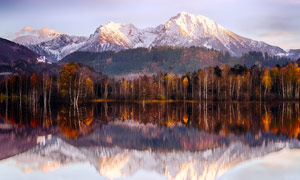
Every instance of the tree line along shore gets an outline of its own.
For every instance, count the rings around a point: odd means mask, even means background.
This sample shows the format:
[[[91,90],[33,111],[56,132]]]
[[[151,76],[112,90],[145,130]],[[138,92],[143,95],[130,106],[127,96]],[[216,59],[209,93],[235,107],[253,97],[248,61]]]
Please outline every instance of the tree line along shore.
[[[157,73],[153,75],[147,75],[139,76],[129,79],[116,79],[96,73],[86,66],[82,66],[75,62],[71,62],[65,64],[60,70],[58,75],[50,75],[46,73],[21,74],[7,75],[0,83],[0,101],[5,101],[9,99],[23,103],[40,104],[45,106],[53,102],[59,102],[68,103],[74,105],[81,103],[93,101],[99,102],[104,101],[134,101],[157,102],[201,101],[205,100],[216,101],[258,101],[281,100],[298,100],[300,97],[300,68],[297,63],[290,63],[282,66],[278,65],[273,67],[259,67],[255,65],[251,67],[243,65],[236,65],[232,67],[225,65],[204,68],[197,71],[184,74],[164,73]]]

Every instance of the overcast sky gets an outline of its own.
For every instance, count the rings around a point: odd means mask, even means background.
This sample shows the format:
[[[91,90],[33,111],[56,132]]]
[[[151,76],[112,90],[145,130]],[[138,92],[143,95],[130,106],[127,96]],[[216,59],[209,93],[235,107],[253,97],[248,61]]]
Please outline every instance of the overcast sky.
[[[300,0],[150,0],[57,0],[0,0],[0,36],[9,39],[13,39],[16,35],[20,35],[25,33],[30,33],[43,36],[49,32],[55,32],[66,33],[72,35],[83,35],[87,36],[94,32],[97,27],[110,21],[118,23],[131,23],[140,28],[153,27],[164,23],[181,11],[185,11],[190,13],[203,15],[217,22],[226,28],[240,35],[257,40],[261,40],[273,45],[279,46],[285,49],[297,48],[300,49]]]

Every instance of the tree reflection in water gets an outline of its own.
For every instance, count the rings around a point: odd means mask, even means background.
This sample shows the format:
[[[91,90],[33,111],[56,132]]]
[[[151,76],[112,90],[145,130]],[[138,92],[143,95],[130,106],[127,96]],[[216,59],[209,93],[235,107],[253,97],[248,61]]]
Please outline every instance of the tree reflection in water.
[[[78,107],[63,105],[48,107],[46,109],[41,106],[33,109],[28,105],[20,106],[18,103],[10,102],[0,104],[0,118],[6,124],[10,124],[15,127],[44,128],[59,127],[59,130],[68,138],[76,138],[87,135],[103,125],[115,122],[132,122],[136,124],[152,125],[158,128],[167,128],[171,130],[175,127],[183,127],[190,128],[224,137],[232,134],[236,135],[247,134],[258,135],[262,133],[268,133],[280,136],[286,136],[290,138],[298,138],[300,131],[300,111],[298,102],[283,102],[270,104],[266,103],[215,103],[211,102],[193,103],[119,103],[98,103],[86,105],[81,105]]]
[[[124,103],[98,104],[96,105],[94,115],[97,119],[107,123],[116,120],[120,120],[124,121],[130,119],[137,123],[148,124],[153,124],[160,127],[166,126],[171,128],[180,125],[180,126],[193,127],[206,132],[219,134],[225,136],[230,133],[239,134],[251,133],[256,134],[260,132],[267,132],[275,134],[284,134],[290,137],[298,138],[299,117],[299,103],[286,102],[271,104],[249,103],[207,103],[174,103],[152,104]]]
[[[79,108],[77,107],[74,108],[74,106],[69,106],[69,108],[66,108],[66,106],[62,106],[59,111],[57,123],[58,123],[59,128],[64,135],[69,138],[76,138],[80,135],[85,135],[89,134],[91,130],[92,130],[91,125],[93,121],[93,109],[92,107],[84,106]]]

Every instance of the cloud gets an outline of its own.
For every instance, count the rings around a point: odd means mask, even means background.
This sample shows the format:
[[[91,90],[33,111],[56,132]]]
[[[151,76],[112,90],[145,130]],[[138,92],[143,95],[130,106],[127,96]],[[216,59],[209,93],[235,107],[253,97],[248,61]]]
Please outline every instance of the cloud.
[[[265,33],[259,35],[261,39],[262,40],[270,44],[280,46],[281,48],[288,49],[300,49],[300,34],[296,32],[292,32],[284,31],[283,32]]]
[[[298,5],[300,5],[300,0],[266,0],[269,2],[274,3],[275,2],[283,4]]]
[[[297,33],[293,32],[279,32],[275,33],[264,33],[259,35],[262,37],[272,38],[273,36],[273,38],[278,37],[294,36],[297,36]]]
[[[37,35],[41,37],[44,37],[54,33],[58,33],[59,35],[59,32],[55,31],[57,30],[46,28],[48,27],[44,27],[40,29],[34,29],[28,26],[25,27],[18,32],[14,34],[16,35],[14,36],[18,37],[18,36],[26,34]]]

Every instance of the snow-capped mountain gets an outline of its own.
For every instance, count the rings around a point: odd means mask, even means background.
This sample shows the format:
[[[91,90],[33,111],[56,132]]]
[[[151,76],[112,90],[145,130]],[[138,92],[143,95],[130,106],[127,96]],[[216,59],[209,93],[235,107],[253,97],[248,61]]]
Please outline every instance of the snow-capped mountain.
[[[281,48],[272,46],[260,41],[256,41],[242,37],[226,29],[217,23],[206,17],[199,15],[193,15],[185,12],[181,12],[176,16],[170,19],[164,26],[164,27],[158,36],[152,44],[155,46],[169,45],[174,46],[186,46],[184,47],[195,46],[213,48],[217,50],[221,50],[230,52],[233,56],[239,56],[246,52],[253,51],[258,51],[267,52],[273,55],[277,53],[284,52]]]
[[[157,37],[159,33],[162,26],[158,26],[157,28],[137,29],[134,25],[130,24],[119,24],[110,22],[104,25],[103,25],[96,29],[95,33],[91,35],[87,41],[82,48],[79,49],[82,51],[86,51],[99,52],[111,50],[114,51],[118,51],[122,49],[127,49],[141,47],[148,47],[152,46],[153,42]]]
[[[266,52],[272,55],[276,55],[282,53],[286,53],[284,50],[278,47],[267,44],[261,41],[252,40],[238,35],[226,29],[217,23],[210,19],[200,15],[193,15],[185,12],[181,12],[162,25],[152,28],[140,29],[131,24],[119,24],[110,22],[97,28],[95,32],[88,37],[90,38],[64,35],[60,35],[54,38],[50,37],[40,38],[33,38],[29,36],[23,37],[19,37],[13,41],[27,46],[31,49],[51,60],[56,61],[75,51],[88,51],[92,52],[115,51],[119,51],[123,49],[128,49],[140,47],[168,46],[183,47],[188,47],[193,46],[211,48],[218,50],[228,51],[232,56],[240,56],[244,53],[251,51],[257,51]]]
[[[83,45],[87,38],[86,37],[78,36],[71,36],[64,34],[62,34],[58,36],[48,41],[47,41],[37,44],[30,45],[27,47],[34,51],[52,61],[56,61],[60,60],[67,55],[77,50]]]
[[[300,57],[300,49],[291,49],[286,52],[290,55],[288,56],[294,59],[299,59]]]
[[[146,150],[142,151],[129,149],[123,149],[116,147],[79,147],[73,146],[58,138],[54,137],[53,139],[46,141],[46,145],[39,145],[28,151],[15,156],[11,158],[18,166],[16,166],[25,172],[40,171],[47,172],[59,169],[61,170],[68,165],[82,163],[88,163],[93,166],[101,175],[111,179],[126,177],[131,177],[136,173],[140,171],[159,174],[160,176],[171,180],[180,179],[195,179],[212,180],[217,178],[229,169],[235,165],[246,160],[263,156],[269,153],[278,151],[284,148],[299,148],[299,142],[295,141],[271,143],[256,147],[251,147],[238,143],[233,143],[227,147],[223,147],[212,150],[208,150],[196,152],[189,152],[177,151],[165,152]]]
[[[287,52],[285,53],[281,53],[277,54],[277,56],[286,57],[292,58],[292,59],[296,60],[300,58],[300,49],[290,49],[285,51]]]
[[[185,12],[181,12],[177,16],[173,17],[163,25],[160,25],[154,28],[139,29],[130,24],[118,24],[111,22],[105,25],[100,26],[89,38],[82,48],[79,50],[98,52],[110,50],[116,51],[123,49],[142,47],[161,46],[176,46],[187,47],[194,46],[212,48],[229,52],[234,56],[239,56],[248,51],[258,51],[267,52],[273,55],[280,53],[284,53],[285,51],[278,47],[272,46],[260,41],[256,41],[242,37],[224,28],[220,25],[206,17],[199,15],[193,15]]]

